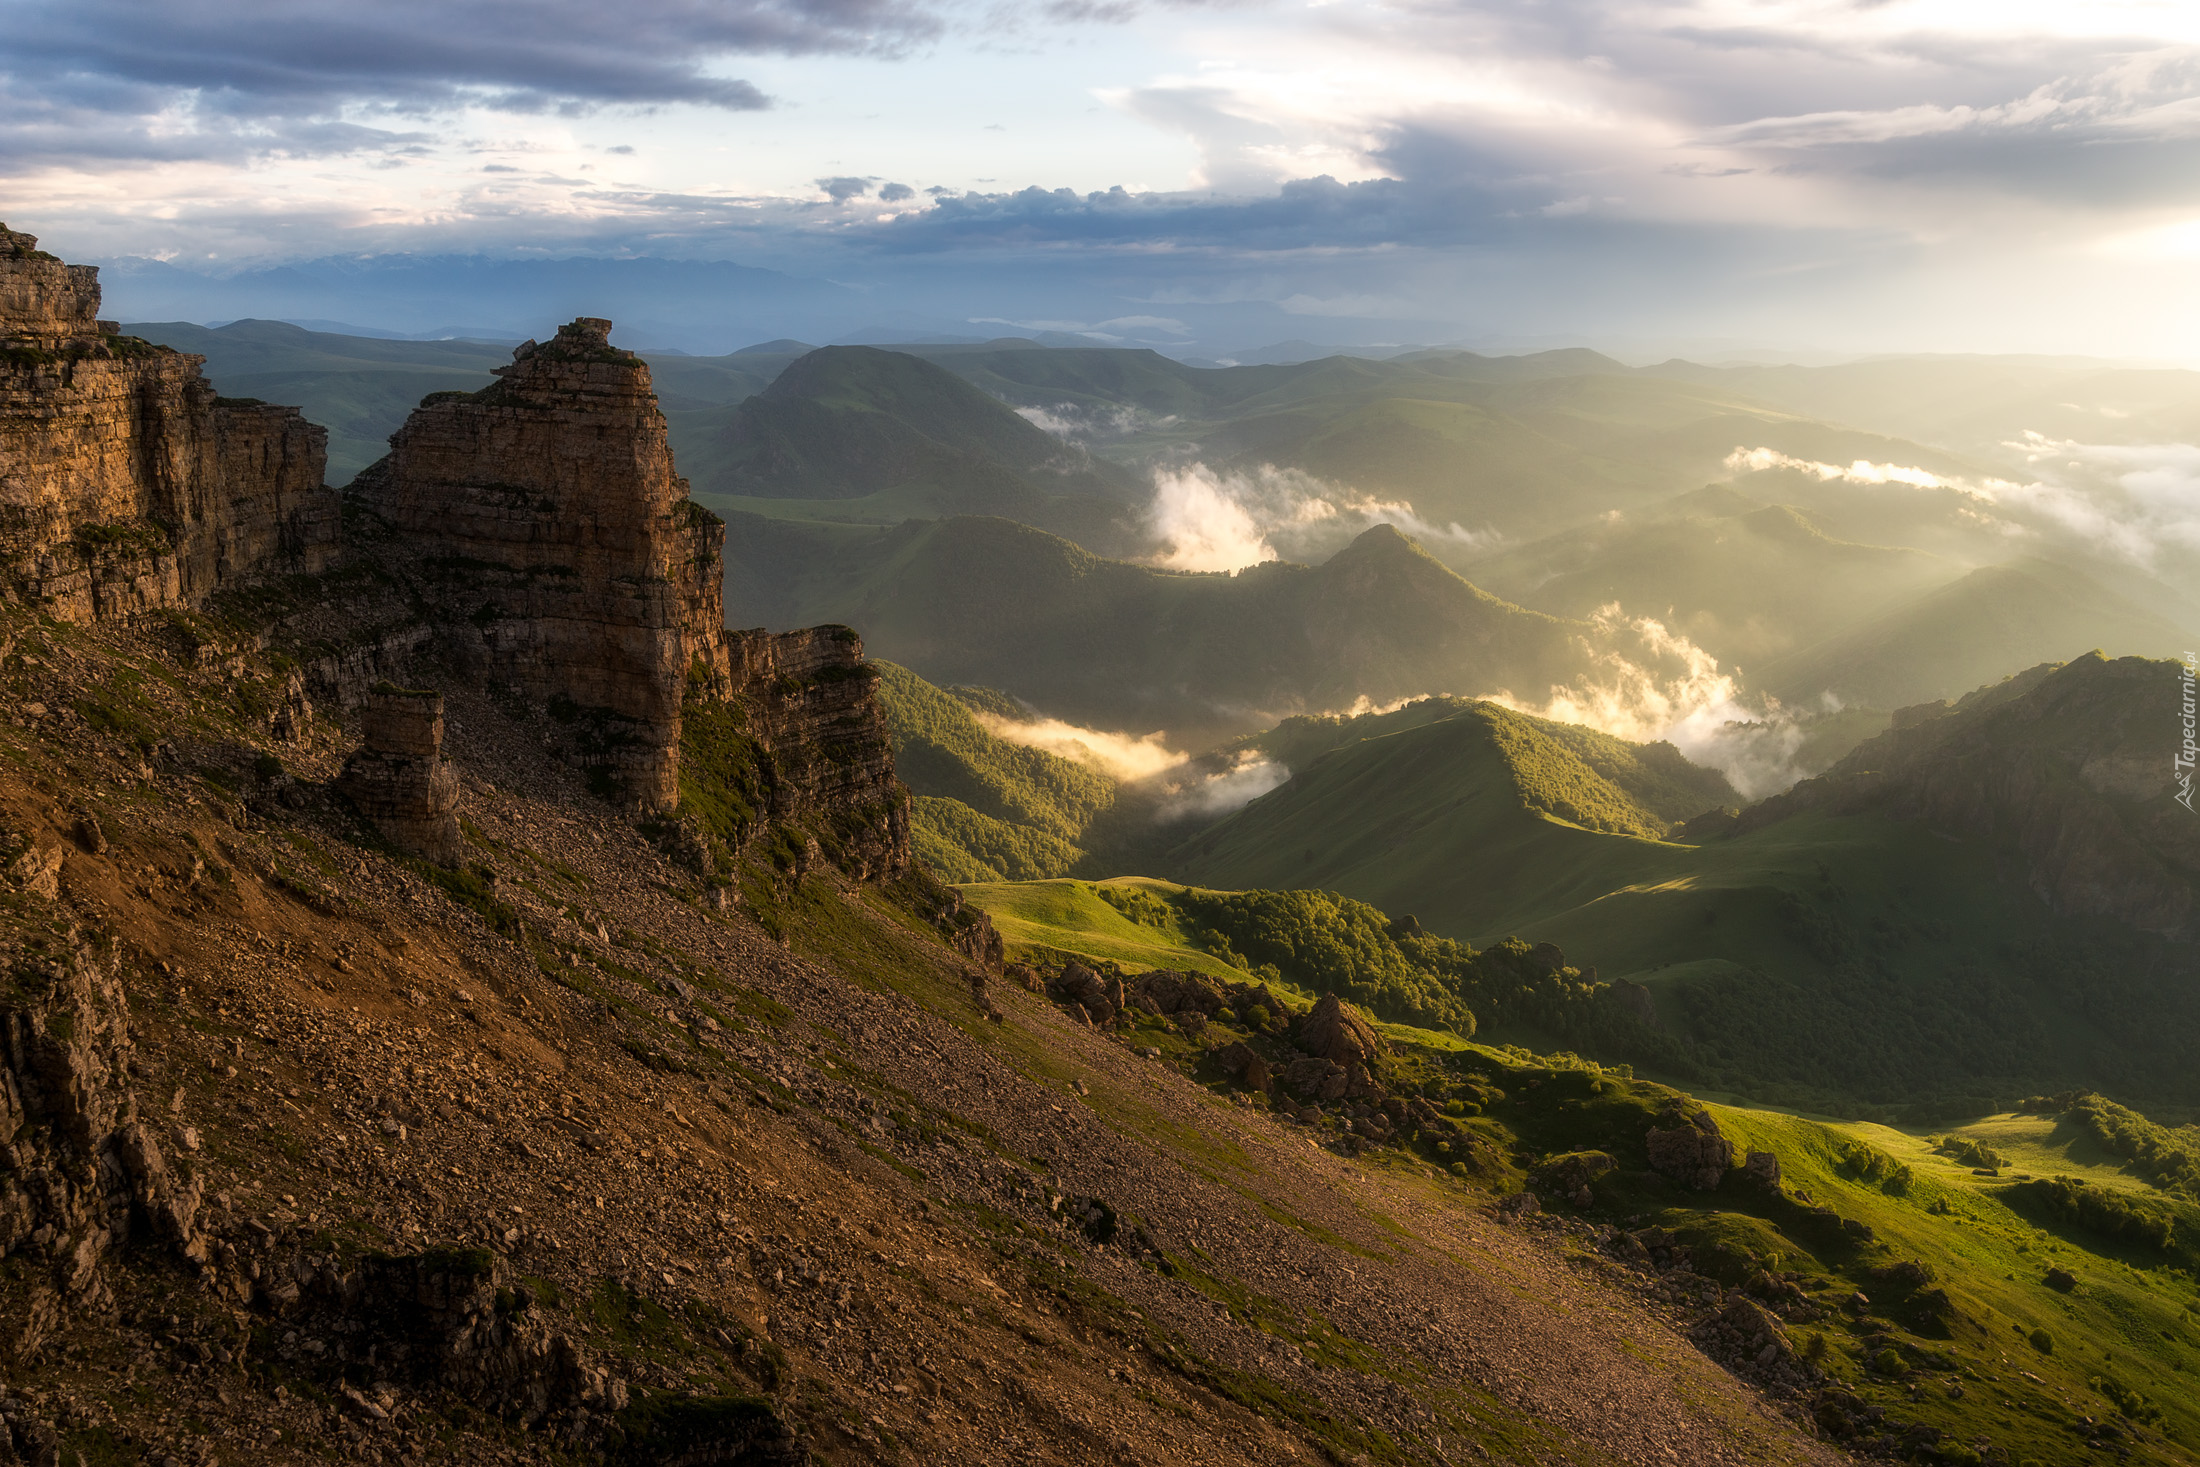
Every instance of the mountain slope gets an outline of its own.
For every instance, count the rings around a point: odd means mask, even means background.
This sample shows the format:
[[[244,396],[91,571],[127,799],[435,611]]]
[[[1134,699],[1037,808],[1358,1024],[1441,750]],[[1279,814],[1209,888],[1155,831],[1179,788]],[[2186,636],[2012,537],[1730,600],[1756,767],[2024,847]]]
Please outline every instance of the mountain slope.
[[[796,359],[767,388],[723,413],[723,427],[688,452],[687,472],[704,491],[740,496],[768,512],[886,523],[921,514],[999,514],[1068,531],[1105,549],[1127,541],[1126,503],[1140,492],[1127,473],[1053,437],[956,375],[915,355],[866,347],[828,347]]]
[[[2121,595],[2080,570],[2037,558],[1982,568],[1867,621],[1757,667],[1754,681],[1785,699],[1808,703],[1828,692],[1845,702],[1887,708],[1951,698],[2044,660],[2060,661],[2100,647],[2115,655],[2176,656],[2192,641],[2190,631]]]
[[[1582,618],[1613,602],[1634,613],[1656,616],[1731,667],[1757,671],[1764,663],[1850,629],[1859,621],[1961,577],[1963,565],[1912,549],[1852,543],[1828,535],[1809,513],[1713,486],[1637,512],[1622,512],[1476,562],[1462,572],[1495,593],[1554,615]]]
[[[1853,752],[1834,772],[1728,822],[1692,821],[1678,843],[1638,839],[1577,774],[1566,786],[1572,804],[1543,797],[1480,722],[1457,717],[1342,746],[1180,849],[1178,875],[1216,887],[1324,887],[1416,916],[1433,930],[1483,943],[1512,933],[1557,943],[1578,962],[1649,986],[1666,1039],[1614,1057],[1668,1065],[1708,1083],[1817,1104],[1980,1104],[2083,1083],[2182,1107],[2200,1099],[2173,1036],[2200,1019],[2200,972],[2179,936],[2192,921],[2200,835],[2169,797],[2177,665],[2093,658],[2001,686],[1954,713],[1899,729]]]
[[[1548,687],[1581,667],[1591,629],[1520,609],[1475,589],[1389,526],[1377,527],[1320,567],[1270,562],[1233,575],[1172,572],[1096,557],[1059,538],[1000,519],[961,518],[882,530],[802,526],[734,513],[728,518],[729,615],[782,625],[829,615],[863,626],[875,649],[939,685],[966,683],[1005,689],[1058,717],[1111,729],[1167,729],[1187,748],[1263,727],[1282,714],[1437,692]]]
[[[1093,820],[1113,806],[1117,796],[1116,781],[1081,763],[999,738],[980,722],[969,705],[893,663],[880,663],[879,695],[893,735],[896,769],[915,797],[912,834],[919,855],[945,880],[958,882],[1038,879],[1068,873],[1084,853],[1077,843]]]

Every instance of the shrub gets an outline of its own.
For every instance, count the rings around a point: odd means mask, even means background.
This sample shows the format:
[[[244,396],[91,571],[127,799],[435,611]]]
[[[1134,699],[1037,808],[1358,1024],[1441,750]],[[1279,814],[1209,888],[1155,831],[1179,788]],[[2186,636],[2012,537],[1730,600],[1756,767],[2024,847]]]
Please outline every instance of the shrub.
[[[2028,1342],[2035,1350],[2043,1355],[2052,1355],[2054,1350],[2054,1339],[2044,1328],[2034,1328],[2027,1337]]]

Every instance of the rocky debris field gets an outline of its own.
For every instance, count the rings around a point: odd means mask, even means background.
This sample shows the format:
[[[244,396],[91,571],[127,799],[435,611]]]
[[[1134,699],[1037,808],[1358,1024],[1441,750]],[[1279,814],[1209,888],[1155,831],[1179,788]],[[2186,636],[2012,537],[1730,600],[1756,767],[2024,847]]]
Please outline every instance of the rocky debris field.
[[[1243,1106],[946,947],[893,891],[762,863],[724,903],[550,757],[527,717],[471,691],[446,702],[470,863],[454,872],[391,852],[330,790],[355,738],[309,709],[282,745],[250,713],[273,682],[251,668],[182,670],[128,636],[45,627],[19,630],[5,664],[17,713],[0,732],[0,812],[23,855],[4,897],[11,1024],[79,1067],[76,1137],[59,1089],[24,1080],[26,1112],[0,1186],[28,1222],[0,1265],[0,1420],[18,1457],[169,1462],[625,1460],[1067,1462],[1802,1462],[1826,1453],[1696,1348],[1674,1319],[1487,1212],[1488,1196],[1443,1167],[1356,1161],[1280,1110]],[[133,1146],[166,1157],[162,1193],[121,1161]],[[63,1018],[102,1005],[96,1046]],[[188,1218],[159,1220],[167,1196],[188,1196]]]

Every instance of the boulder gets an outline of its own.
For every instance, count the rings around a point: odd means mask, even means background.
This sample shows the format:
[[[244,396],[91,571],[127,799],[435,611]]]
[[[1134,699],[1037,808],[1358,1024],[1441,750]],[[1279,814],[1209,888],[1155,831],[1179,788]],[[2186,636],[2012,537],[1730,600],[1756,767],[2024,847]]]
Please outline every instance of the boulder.
[[[1282,1072],[1283,1083],[1295,1093],[1314,1100],[1336,1100],[1345,1096],[1348,1076],[1345,1067],[1316,1056],[1304,1056],[1289,1063]]]
[[[1309,1054],[1343,1066],[1358,1064],[1372,1072],[1386,1047],[1381,1037],[1357,1011],[1331,994],[1323,997],[1300,1024],[1295,1039],[1297,1047]]]
[[[1566,1154],[1548,1161],[1529,1175],[1530,1184],[1539,1194],[1564,1196],[1578,1206],[1588,1206],[1593,1200],[1593,1182],[1617,1168],[1617,1162],[1609,1155],[1598,1150]]]
[[[1696,1190],[1715,1190],[1734,1163],[1734,1145],[1726,1139],[1708,1112],[1671,1109],[1663,1113],[1644,1138],[1651,1168],[1667,1179]]]
[[[1779,1193],[1781,1186],[1781,1167],[1777,1156],[1769,1151],[1748,1151],[1742,1169],[1744,1182],[1768,1193]]]

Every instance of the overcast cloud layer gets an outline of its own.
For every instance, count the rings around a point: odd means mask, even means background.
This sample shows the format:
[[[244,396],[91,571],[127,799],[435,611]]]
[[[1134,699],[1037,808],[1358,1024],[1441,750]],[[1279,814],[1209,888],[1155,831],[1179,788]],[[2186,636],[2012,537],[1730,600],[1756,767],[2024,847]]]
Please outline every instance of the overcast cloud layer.
[[[1115,319],[1175,320],[1168,306],[1254,302],[1301,321],[1313,339],[1412,338],[1416,323],[1497,334],[1714,336],[1850,348],[2046,349],[2189,358],[2200,321],[2200,9],[2189,4],[1546,0],[1339,0],[1327,5],[1067,3],[1044,7],[891,0],[390,3],[0,0],[0,215],[77,258],[156,257],[206,270],[366,253],[614,254],[736,260],[818,275],[938,317],[1049,320],[1072,330]]]

